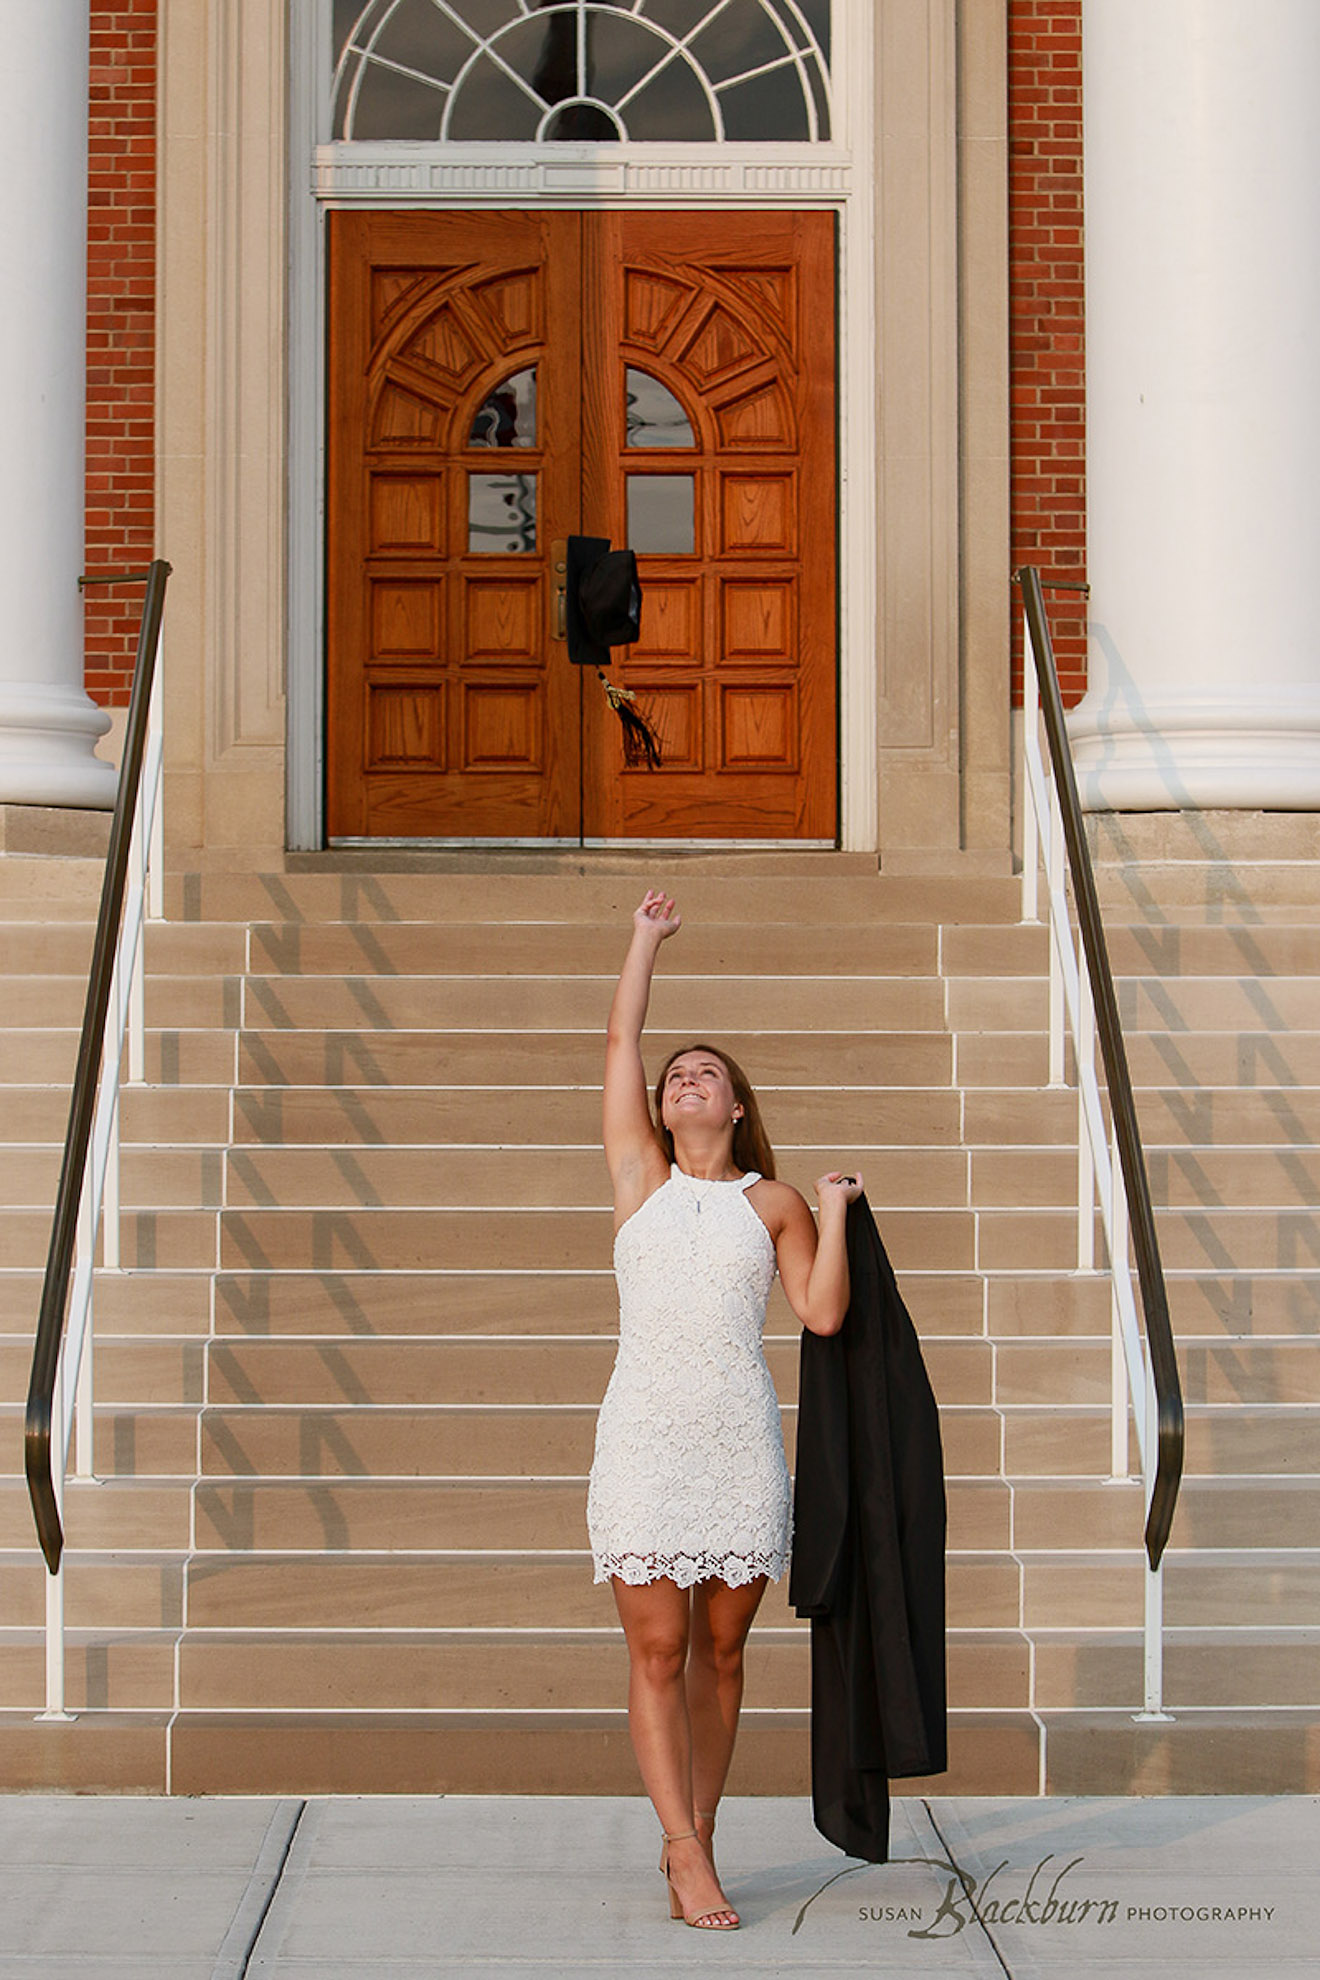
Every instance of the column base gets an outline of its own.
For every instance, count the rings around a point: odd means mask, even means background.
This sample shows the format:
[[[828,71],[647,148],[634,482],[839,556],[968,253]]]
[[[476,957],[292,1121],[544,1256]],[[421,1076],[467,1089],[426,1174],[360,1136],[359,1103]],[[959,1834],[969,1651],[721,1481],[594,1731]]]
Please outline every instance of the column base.
[[[1090,693],[1067,717],[1083,810],[1116,811],[1241,809],[1303,812],[1320,810],[1320,689],[1310,687],[1268,699],[1175,699],[1138,705],[1116,703],[1108,694]]]
[[[111,727],[111,719],[79,689],[0,682],[0,802],[106,810],[114,807],[118,783],[116,767],[94,756],[95,742]]]

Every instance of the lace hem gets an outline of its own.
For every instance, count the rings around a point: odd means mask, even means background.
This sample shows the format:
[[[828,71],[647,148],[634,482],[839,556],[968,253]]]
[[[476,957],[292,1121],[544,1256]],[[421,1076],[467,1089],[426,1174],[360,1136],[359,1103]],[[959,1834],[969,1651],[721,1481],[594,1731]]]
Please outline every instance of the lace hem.
[[[788,1565],[788,1551],[754,1550],[747,1555],[683,1554],[668,1556],[605,1553],[595,1557],[593,1582],[597,1584],[615,1576],[628,1586],[641,1586],[662,1578],[671,1578],[679,1588],[685,1589],[707,1579],[718,1579],[730,1587],[741,1587],[762,1575],[778,1581]]]

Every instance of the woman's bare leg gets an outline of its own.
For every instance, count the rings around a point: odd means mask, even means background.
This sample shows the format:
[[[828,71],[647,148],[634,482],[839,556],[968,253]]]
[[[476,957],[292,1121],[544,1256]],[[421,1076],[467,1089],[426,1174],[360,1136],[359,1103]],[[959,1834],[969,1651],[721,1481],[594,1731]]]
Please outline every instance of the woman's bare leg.
[[[666,1834],[681,1837],[695,1828],[693,1814],[692,1740],[684,1678],[689,1642],[690,1595],[667,1577],[635,1588],[612,1577],[612,1586],[629,1653],[629,1729],[643,1781]],[[698,1839],[691,1836],[670,1845],[670,1874],[686,1915],[737,1922]]]
[[[722,1793],[734,1746],[743,1691],[745,1641],[767,1584],[763,1576],[735,1589],[716,1579],[703,1581],[694,1588],[686,1679],[687,1712],[691,1731],[691,1767],[694,1810],[702,1811],[709,1819],[696,1821],[702,1841],[713,1859],[710,1838],[714,1814]]]

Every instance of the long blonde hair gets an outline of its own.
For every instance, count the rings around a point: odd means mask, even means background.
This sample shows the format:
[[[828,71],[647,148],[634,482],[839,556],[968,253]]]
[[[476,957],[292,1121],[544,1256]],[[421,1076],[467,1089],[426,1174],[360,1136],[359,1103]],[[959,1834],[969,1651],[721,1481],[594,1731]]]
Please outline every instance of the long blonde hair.
[[[670,1163],[675,1159],[673,1137],[663,1120],[664,1087],[669,1070],[679,1057],[695,1052],[706,1053],[720,1061],[728,1073],[736,1102],[742,1107],[742,1117],[734,1122],[732,1158],[738,1169],[775,1179],[776,1169],[774,1153],[763,1123],[756,1095],[744,1071],[726,1051],[700,1041],[679,1047],[669,1055],[660,1071],[655,1087],[654,1102],[656,1133]]]

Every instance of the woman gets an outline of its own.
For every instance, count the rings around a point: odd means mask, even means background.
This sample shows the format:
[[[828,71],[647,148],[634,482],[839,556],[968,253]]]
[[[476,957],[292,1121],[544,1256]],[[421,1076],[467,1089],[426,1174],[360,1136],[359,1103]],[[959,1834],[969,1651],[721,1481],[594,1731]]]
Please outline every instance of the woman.
[[[818,1181],[819,1232],[802,1195],[777,1179],[754,1094],[730,1057],[702,1044],[672,1054],[657,1082],[653,1123],[640,1050],[657,950],[681,925],[672,897],[649,890],[639,908],[608,1022],[604,1092],[604,1147],[613,1187],[616,1268],[621,1300],[619,1353],[599,1417],[587,1508],[596,1580],[610,1578],[630,1657],[629,1726],[642,1777],[661,1822],[671,1915],[703,1929],[734,1929],[740,1922],[720,1887],[712,1859],[715,1812],[731,1759],[741,1699],[744,1642],[767,1583],[787,1566],[790,1501],[778,1406],[760,1344],[766,1301],[777,1268],[794,1313],[814,1333],[836,1333],[849,1303],[844,1216],[862,1181],[833,1172]]]

